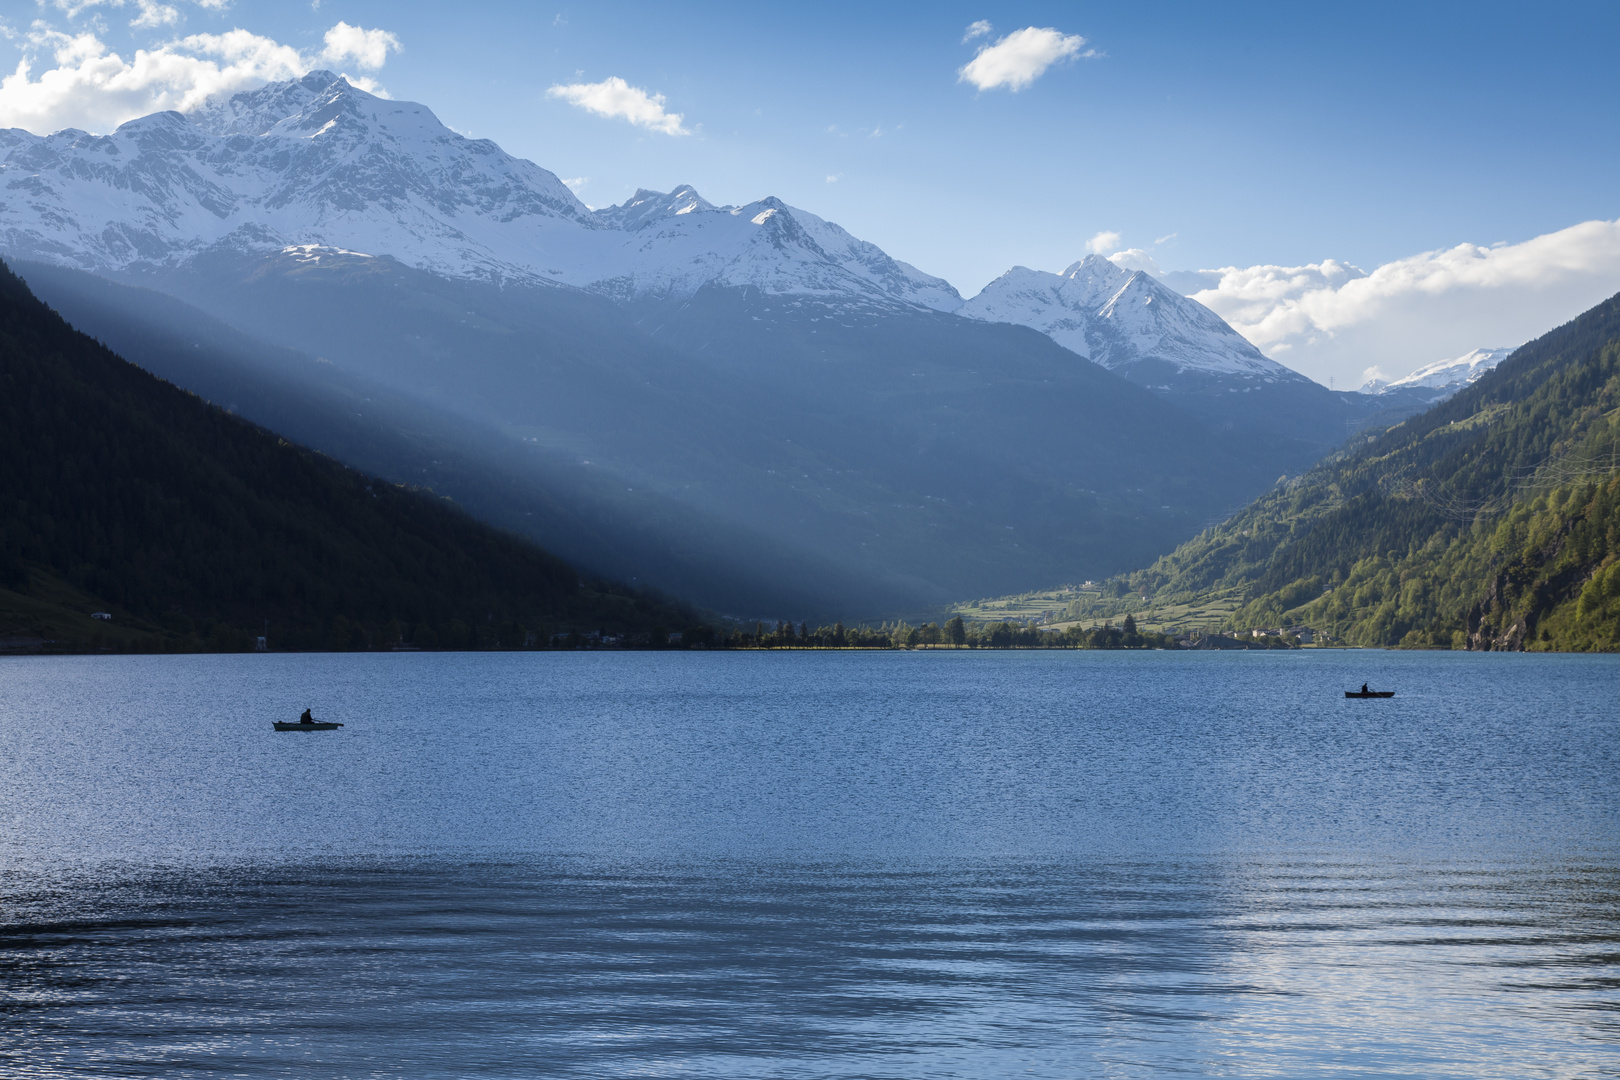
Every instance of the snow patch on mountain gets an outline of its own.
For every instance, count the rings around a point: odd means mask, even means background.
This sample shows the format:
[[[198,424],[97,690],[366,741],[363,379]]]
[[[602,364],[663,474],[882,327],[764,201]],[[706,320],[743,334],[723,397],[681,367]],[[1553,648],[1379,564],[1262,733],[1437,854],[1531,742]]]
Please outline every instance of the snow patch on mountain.
[[[1211,310],[1172,290],[1147,273],[1125,269],[1101,255],[1090,255],[1057,274],[1015,266],[957,309],[957,314],[986,321],[1015,323],[1035,328],[1074,352],[1114,371],[1152,360],[1168,362],[1177,371],[1264,378],[1275,381],[1305,379],[1301,375],[1268,358]]]
[[[1435,400],[1450,396],[1475,381],[1494,368],[1515,351],[1516,348],[1486,348],[1476,349],[1457,358],[1440,360],[1420,368],[1398,380],[1388,381],[1376,378],[1369,379],[1359,390],[1364,393],[1381,394],[1408,389],[1430,389],[1440,392]]]

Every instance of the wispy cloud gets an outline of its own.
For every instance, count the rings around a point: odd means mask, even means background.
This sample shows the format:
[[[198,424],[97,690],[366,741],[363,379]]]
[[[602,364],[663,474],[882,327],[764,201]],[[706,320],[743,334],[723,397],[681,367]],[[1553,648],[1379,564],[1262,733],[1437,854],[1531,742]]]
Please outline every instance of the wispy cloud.
[[[1128,248],[1108,254],[1109,261],[1125,270],[1143,271],[1156,276],[1160,274],[1160,266],[1154,256],[1143,248]]]
[[[133,28],[153,28],[178,24],[180,17],[180,12],[176,7],[147,0],[138,0],[140,10],[139,15],[128,24]]]
[[[124,0],[50,0],[50,5],[70,19],[75,19],[86,11],[101,7],[118,8],[124,6]]]
[[[361,68],[367,70],[379,70],[384,66],[389,53],[401,51],[402,45],[395,34],[381,29],[367,30],[341,21],[326,32],[323,41],[324,47],[318,58],[325,64],[340,65],[351,59]]]
[[[668,135],[685,135],[691,132],[683,126],[684,114],[665,111],[665,96],[629,85],[624,79],[615,76],[598,83],[581,83],[553,86],[547,90],[547,97],[559,99],[601,116],[624,119],[637,126]]]
[[[1066,59],[1096,55],[1095,50],[1084,50],[1086,39],[1078,35],[1066,35],[1053,28],[1039,28],[1031,26],[1011,33],[992,44],[981,47],[975,58],[959,70],[959,81],[972,83],[981,91],[1004,87],[1016,92],[1029,86],[1053,65]]]
[[[1104,255],[1107,259],[1123,269],[1146,272],[1158,276],[1161,272],[1159,264],[1150,252],[1141,248],[1129,248],[1121,249],[1122,235],[1114,231],[1100,231],[1086,243],[1087,250],[1094,254]]]
[[[269,38],[238,29],[221,34],[196,34],[137,52],[130,61],[109,50],[93,31],[70,35],[36,22],[15,71],[0,80],[0,127],[20,127],[42,134],[73,126],[103,133],[132,118],[167,109],[190,111],[212,97],[233,93],[274,80],[296,78],[313,69],[352,61],[362,69],[380,70],[389,53],[401,48],[398,39],[390,32],[353,27],[340,21],[326,33],[321,52],[309,55]],[[350,81],[375,93],[381,90],[369,78],[356,77]],[[33,76],[42,56],[48,56],[54,65]]]
[[[74,20],[86,12],[100,8],[113,9],[124,9],[132,3],[138,10],[138,14],[129,24],[132,28],[147,29],[178,24],[182,17],[178,7],[153,0],[48,0],[50,6],[64,15],[70,20]],[[230,0],[189,0],[200,8],[218,11],[228,8]],[[47,0],[39,0],[40,7],[46,7]]]
[[[1122,240],[1121,234],[1113,231],[1100,231],[1087,241],[1085,246],[1088,251],[1097,254],[1106,254],[1118,248]]]
[[[977,20],[968,26],[962,39],[964,44],[980,37],[989,35],[993,30],[992,24],[987,20]]]
[[[1260,265],[1201,272],[1210,285],[1192,296],[1218,313],[1265,352],[1315,377],[1351,377],[1372,362],[1385,371],[1405,372],[1442,357],[1459,355],[1482,345],[1530,340],[1620,290],[1620,221],[1590,221],[1515,244],[1488,246],[1462,244],[1389,262],[1367,272],[1336,259],[1296,266]]]

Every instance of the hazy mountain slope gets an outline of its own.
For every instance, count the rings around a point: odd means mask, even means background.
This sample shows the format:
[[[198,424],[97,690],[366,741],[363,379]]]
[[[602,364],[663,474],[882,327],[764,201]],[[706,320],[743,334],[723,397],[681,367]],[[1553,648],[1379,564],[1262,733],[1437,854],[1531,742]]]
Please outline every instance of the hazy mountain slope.
[[[67,644],[92,644],[99,637],[126,647],[241,647],[268,622],[275,647],[382,647],[408,632],[426,643],[469,646],[502,638],[522,645],[523,627],[542,633],[584,624],[648,630],[692,617],[668,605],[618,591],[585,587],[571,567],[526,542],[482,525],[427,495],[369,480],[157,380],[73,329],[31,295],[19,278],[0,267],[0,568],[0,609],[46,620],[27,629]],[[108,607],[115,617],[110,627],[62,605],[61,596]]]
[[[1223,442],[1153,396],[1023,328],[974,323],[928,312],[875,312],[858,316],[804,299],[713,289],[684,302],[642,307],[641,323],[703,365],[766,399],[794,404],[771,423],[778,436],[774,460],[816,486],[828,477],[881,471],[897,498],[865,510],[864,549],[922,568],[945,588],[961,588],[968,580],[1036,582],[1040,568],[1103,566],[1142,546],[1156,546],[1274,478],[1272,462],[1240,443]],[[802,455],[818,455],[822,470],[799,467]]]
[[[648,491],[630,492],[621,476],[514,438],[290,349],[273,346],[234,330],[175,298],[69,269],[21,262],[17,268],[37,295],[82,330],[153,373],[287,437],[384,479],[422,485],[451,498],[478,518],[519,533],[594,574],[663,589],[719,610],[767,617],[770,613],[836,617],[845,609],[831,598],[863,594],[900,608],[907,598],[883,593],[876,582],[847,573],[805,553]]]
[[[1211,438],[1182,414],[1027,329],[969,322],[915,308],[867,311],[857,323],[847,307],[801,297],[787,299],[800,314],[780,323],[777,298],[738,289],[706,289],[696,297],[630,309],[572,291],[445,279],[377,258],[278,255],[254,260],[220,254],[190,266],[141,277],[260,337],[325,357],[350,371],[436,402],[625,477],[627,486],[654,492],[826,561],[874,585],[843,598],[850,608],[882,614],[873,597],[903,594],[914,607],[937,603],[983,584],[1023,588],[1050,578],[1122,569],[1145,551],[1166,550],[1201,521],[1258,491],[1277,474],[1243,442]],[[837,364],[822,365],[816,341],[836,342]]]
[[[1237,589],[1248,603],[1234,620],[1244,626],[1308,621],[1351,643],[1483,648],[1620,648],[1619,578],[1608,573],[1620,549],[1620,296],[1527,345],[1455,397],[1328,461],[1128,579],[1157,601]]]

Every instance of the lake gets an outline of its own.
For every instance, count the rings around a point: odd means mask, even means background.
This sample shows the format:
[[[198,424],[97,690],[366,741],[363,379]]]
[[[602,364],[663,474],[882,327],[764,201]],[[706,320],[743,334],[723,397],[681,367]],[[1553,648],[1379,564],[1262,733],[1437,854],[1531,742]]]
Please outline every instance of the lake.
[[[1620,657],[1322,651],[1277,653],[917,652],[381,654],[0,659],[0,1063],[5,1076],[386,1077],[1620,1077]],[[347,726],[331,733],[273,733],[305,708]],[[1363,681],[1398,691],[1390,701],[1345,701]]]

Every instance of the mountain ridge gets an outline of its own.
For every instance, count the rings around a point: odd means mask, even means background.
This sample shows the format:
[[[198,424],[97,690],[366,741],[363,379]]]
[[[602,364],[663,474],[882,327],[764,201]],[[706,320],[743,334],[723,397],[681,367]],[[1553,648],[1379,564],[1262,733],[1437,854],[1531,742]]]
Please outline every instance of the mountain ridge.
[[[530,445],[623,480],[623,500],[643,512],[659,499],[801,553],[794,566],[830,562],[855,571],[816,591],[829,604],[926,603],[1032,585],[1049,575],[1105,576],[1175,544],[1195,524],[1309,464],[1369,416],[1369,407],[1269,363],[1207,309],[1096,258],[1070,268],[1098,279],[1088,352],[1117,366],[1114,372],[1019,322],[965,317],[957,291],[825,220],[772,198],[717,207],[686,184],[591,211],[552,173],[446,129],[424,106],[375,98],[324,72],[217,102],[190,119],[170,112],[130,122],[110,135],[0,133],[0,247],[175,296],[261,341],[332,361],[347,373]],[[1241,372],[1198,370],[1196,351],[1214,337]]]
[[[799,294],[853,307],[908,305],[1036,327],[1075,352],[1113,370],[1127,370],[1150,356],[1173,369],[1299,381],[1304,377],[1268,359],[1212,312],[1153,280],[1091,255],[1055,276],[1017,267],[966,301],[949,283],[902,262],[831,222],[770,196],[737,206],[712,204],[686,184],[666,193],[641,189],[620,205],[590,210],[553,172],[444,127],[426,106],[375,97],[326,70],[209,102],[189,115],[162,112],[128,122],[106,137],[71,130],[40,137],[18,130],[0,132],[0,183],[17,194],[0,202],[0,244],[11,256],[57,262],[102,274],[171,266],[221,247],[252,254],[314,246],[393,258],[446,275],[569,285],[622,299],[691,295],[706,286],[753,288],[776,295]]]

